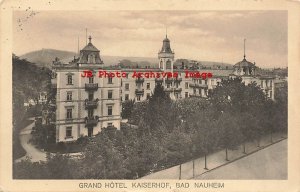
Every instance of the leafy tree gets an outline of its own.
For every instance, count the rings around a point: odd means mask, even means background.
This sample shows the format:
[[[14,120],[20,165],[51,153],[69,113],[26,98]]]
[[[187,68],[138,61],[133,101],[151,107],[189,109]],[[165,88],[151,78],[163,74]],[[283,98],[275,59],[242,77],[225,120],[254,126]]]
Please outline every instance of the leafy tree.
[[[232,149],[230,150],[236,149],[237,145],[240,143],[241,135],[239,128],[238,119],[233,116],[229,113],[223,113],[217,121],[217,127],[219,127],[218,133],[220,137],[220,141],[219,146],[222,146],[220,147],[225,148],[226,156],[225,160],[229,160],[228,157],[228,149]]]
[[[49,76],[50,70],[46,68],[42,68],[35,65],[23,59],[22,60],[14,54],[12,56],[12,69],[13,67],[12,76],[13,100],[12,104],[13,110],[13,149],[14,159],[18,158],[25,155],[25,150],[20,150],[23,148],[20,144],[19,137],[18,133],[21,128],[24,128],[22,124],[25,118],[27,118],[27,112],[24,106],[24,102],[26,102],[33,98],[37,104],[39,92],[44,91],[46,87],[50,84],[50,80]]]
[[[93,179],[121,179],[126,175],[127,171],[125,167],[124,160],[122,155],[114,145],[112,141],[104,134],[100,134],[95,137],[86,147],[85,151],[83,153],[84,157],[80,163],[80,178]]]
[[[30,158],[26,157],[26,159],[22,160],[19,162],[13,164],[13,178],[16,179],[46,179],[48,178],[47,171],[45,164],[41,162],[31,162]]]
[[[252,141],[256,139],[259,135],[259,133],[260,133],[258,129],[259,129],[258,125],[257,120],[251,113],[247,113],[245,112],[238,115],[240,121],[239,122],[240,129],[241,135],[241,140],[243,143],[243,153],[246,153],[246,142]]]
[[[193,97],[190,97],[186,98],[178,100],[175,101],[175,110],[177,110],[179,114],[178,114],[180,118],[184,121],[186,121],[190,115],[198,111],[203,110],[204,110],[209,107],[209,103],[206,99],[202,98]]]
[[[127,119],[131,117],[131,114],[133,110],[135,102],[133,101],[135,100],[126,100],[128,101],[124,101],[122,104],[122,110],[121,114],[122,118]]]
[[[190,135],[184,132],[179,129],[175,129],[169,134],[165,138],[164,143],[164,147],[163,145],[165,155],[162,161],[163,166],[169,165],[167,166],[179,164],[184,162],[192,157],[192,141]]]
[[[245,84],[243,83],[241,78],[233,78],[235,79],[222,80],[222,82],[214,89],[210,93],[209,97],[211,102],[215,108],[218,113],[224,112],[226,113],[231,110],[236,109],[242,109],[242,104],[244,100],[243,93],[245,89]]]
[[[139,124],[146,111],[147,105],[148,105],[148,101],[146,100],[147,101],[143,101],[134,103],[133,109],[131,113],[131,117],[130,115],[128,122],[132,124],[137,125]]]
[[[74,174],[73,173],[75,167],[77,167],[77,166],[76,162],[72,159],[71,160],[70,156],[57,153],[53,155],[53,154],[48,153],[47,156],[47,163],[45,164],[46,170],[47,175],[48,173],[48,178],[51,179],[73,179]]]
[[[207,155],[211,152],[217,147],[219,143],[218,126],[216,122],[213,118],[212,114],[213,110],[206,110],[198,111],[189,117],[188,123],[192,125],[189,126],[193,128],[191,132],[193,144],[196,148],[196,152],[199,154],[204,155],[205,160],[205,164],[204,168],[207,169]]]
[[[170,98],[165,92],[163,87],[161,84],[157,84],[152,95],[149,100],[149,103],[147,104],[145,113],[143,115],[142,120],[139,124],[140,128],[143,130],[143,134],[147,134],[150,135],[155,134],[155,136],[160,138],[161,139],[162,139],[169,129],[173,128],[173,123],[175,119],[175,118],[172,113],[172,102]]]

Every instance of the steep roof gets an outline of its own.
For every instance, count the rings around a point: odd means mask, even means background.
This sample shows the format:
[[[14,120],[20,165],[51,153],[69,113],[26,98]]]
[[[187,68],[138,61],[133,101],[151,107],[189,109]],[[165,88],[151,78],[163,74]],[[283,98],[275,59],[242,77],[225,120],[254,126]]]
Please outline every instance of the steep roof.
[[[253,63],[246,60],[244,56],[244,59],[241,61],[235,64],[234,67],[255,67],[255,63],[254,65]]]
[[[170,46],[170,41],[167,37],[167,34],[166,37],[163,41],[163,45],[161,50],[160,53],[173,53]]]

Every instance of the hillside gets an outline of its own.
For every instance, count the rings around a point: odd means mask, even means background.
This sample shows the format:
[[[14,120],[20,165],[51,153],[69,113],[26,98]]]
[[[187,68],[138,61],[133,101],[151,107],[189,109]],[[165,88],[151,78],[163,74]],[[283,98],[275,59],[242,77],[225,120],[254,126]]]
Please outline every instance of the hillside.
[[[67,51],[51,49],[44,49],[36,51],[30,52],[20,56],[21,59],[25,59],[40,66],[51,68],[52,62],[56,57],[65,62],[71,61],[76,54],[75,52],[71,52]],[[158,63],[158,59],[153,57],[154,58],[148,57],[135,57],[113,56],[108,56],[102,55],[101,57],[104,62],[104,66],[116,65],[120,63],[125,67],[130,66],[138,66],[139,68],[143,68],[146,66],[157,67]],[[221,68],[225,69],[226,67],[231,70],[232,66],[231,64],[217,62],[207,61],[196,61],[198,65],[205,68],[209,68],[216,69]],[[191,61],[187,59],[177,59],[174,64],[176,66],[181,66],[183,61],[187,66],[187,64],[191,65]]]
[[[52,64],[52,61],[57,57],[61,59],[65,59],[74,57],[75,53],[74,52],[64,51],[52,49],[41,49],[43,50],[39,50],[27,53],[21,56],[20,55],[20,59],[25,59],[30,62],[33,63],[37,64],[37,65],[50,68]]]

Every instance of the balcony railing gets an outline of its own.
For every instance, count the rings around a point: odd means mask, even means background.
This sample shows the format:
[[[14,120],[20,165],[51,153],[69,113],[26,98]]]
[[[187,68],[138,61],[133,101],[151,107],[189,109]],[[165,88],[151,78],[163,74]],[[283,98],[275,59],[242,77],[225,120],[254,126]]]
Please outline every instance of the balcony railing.
[[[206,84],[202,84],[190,83],[189,85],[190,87],[201,88],[206,88],[209,86]]]
[[[182,80],[182,78],[180,77],[176,78],[174,78],[174,81],[177,82],[181,82]]]
[[[91,100],[86,99],[85,102],[85,109],[96,109],[97,108],[99,99]]]
[[[163,80],[163,78],[155,78],[155,82],[162,82]]]
[[[196,87],[196,84],[194,83],[189,83],[189,87]]]
[[[144,89],[136,89],[135,92],[136,95],[144,95]]]
[[[88,91],[97,91],[98,89],[98,83],[86,83],[85,86],[85,90]]]
[[[165,82],[169,82],[167,83],[172,82],[174,81],[174,78],[167,78],[166,77]]]
[[[137,78],[136,81],[136,83],[144,83],[144,78]]]
[[[93,127],[97,125],[98,123],[98,121],[99,117],[97,116],[93,116],[89,117],[85,117],[85,121],[86,127]]]
[[[167,92],[172,92],[173,90],[173,88],[165,88],[164,90]]]
[[[182,88],[174,88],[174,92],[181,92],[182,90]]]
[[[190,94],[190,97],[201,97],[201,95],[199,94]]]

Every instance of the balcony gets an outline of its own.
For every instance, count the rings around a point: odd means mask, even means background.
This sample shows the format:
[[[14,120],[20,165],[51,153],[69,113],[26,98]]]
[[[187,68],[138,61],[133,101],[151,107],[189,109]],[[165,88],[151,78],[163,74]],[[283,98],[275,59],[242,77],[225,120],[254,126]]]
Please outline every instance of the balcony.
[[[206,84],[198,84],[198,87],[201,88],[207,88],[209,86]]]
[[[97,125],[98,123],[98,121],[99,117],[97,116],[93,116],[89,117],[85,117],[85,121],[86,127],[93,127]]]
[[[174,78],[166,78],[165,81],[167,83],[173,82],[174,80]]]
[[[190,83],[189,85],[190,87],[201,88],[206,88],[209,86],[206,84],[200,84],[194,83]]]
[[[144,95],[144,89],[136,89],[135,92],[136,95]]]
[[[189,83],[189,87],[196,87],[197,84],[193,83]]]
[[[182,80],[182,78],[180,77],[176,78],[174,78],[174,81],[177,82],[181,82]]]
[[[155,78],[155,82],[158,83],[162,83],[163,82],[163,78]]]
[[[182,90],[182,88],[174,88],[174,92],[181,92]]]
[[[85,86],[85,90],[88,91],[97,91],[98,89],[98,83],[86,83]]]
[[[173,88],[165,88],[164,90],[167,92],[172,92],[173,90]]]
[[[139,82],[140,84],[144,83],[144,78],[137,78],[136,81],[137,85]]]
[[[85,102],[85,109],[96,109],[97,108],[99,99],[94,100],[90,100],[86,99]]]

